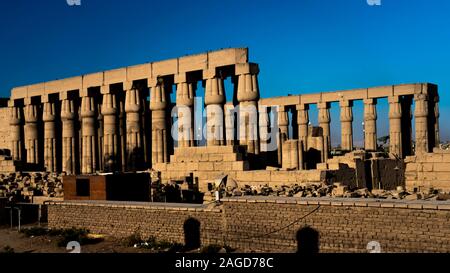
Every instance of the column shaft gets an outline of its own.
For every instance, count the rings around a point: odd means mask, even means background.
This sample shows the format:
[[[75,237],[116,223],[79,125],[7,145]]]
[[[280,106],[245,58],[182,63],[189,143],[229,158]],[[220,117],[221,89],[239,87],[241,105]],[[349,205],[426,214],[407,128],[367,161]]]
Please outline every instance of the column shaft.
[[[68,174],[76,174],[76,171],[78,159],[78,153],[76,150],[76,138],[75,121],[76,117],[75,102],[72,100],[66,99],[61,102],[61,110],[62,128],[63,126],[62,135],[63,139],[62,144],[63,148],[62,153],[62,170]]]
[[[56,172],[57,165],[56,150],[56,129],[55,122],[56,118],[55,103],[53,102],[46,102],[43,106],[43,111],[44,133],[44,163],[45,167],[48,172]]]
[[[10,116],[9,123],[11,127],[11,153],[14,161],[22,161],[22,157],[23,153],[22,148],[23,147],[22,130],[23,122],[22,109],[18,107],[14,106],[10,107]],[[12,102],[11,100],[10,104],[14,104],[13,100]]]
[[[415,113],[414,111],[415,119],[416,141],[415,150],[416,154],[419,153],[425,153],[429,152],[428,149],[428,105],[427,96],[424,94],[415,95]]]
[[[389,97],[389,118],[390,144],[389,149],[392,154],[396,155],[401,158],[403,157],[402,141],[401,120],[402,116],[401,105],[398,97]]]
[[[39,138],[38,125],[39,105],[29,104],[25,106],[25,123],[26,121],[25,130],[25,145],[27,156],[27,163],[34,164],[39,164]]]
[[[305,104],[301,104],[296,106],[297,111],[297,115],[298,131],[299,138],[303,143],[304,147],[303,147],[306,151],[307,149],[308,127],[309,123],[309,114],[308,109],[309,111],[309,105]]]
[[[278,106],[278,126],[279,130],[278,139],[278,164],[282,165],[283,157],[283,150],[286,151],[286,149],[283,149],[284,142],[289,139],[288,138],[288,125],[289,121],[288,119],[288,115],[284,106]],[[283,158],[287,158],[290,156],[288,155]]]
[[[434,133],[435,141],[435,147],[439,147],[440,143],[440,134],[439,119],[440,115],[439,110],[439,96],[436,95],[434,98],[435,98],[434,103],[434,122],[435,135]]]
[[[134,88],[130,88],[126,93],[125,105],[126,119],[126,130],[127,154],[128,170],[136,170],[142,167],[143,159],[143,150],[141,130],[141,112],[142,108],[141,106],[140,91]]]
[[[352,107],[353,105],[351,101],[345,100],[340,102],[341,112],[340,111],[341,127],[341,146],[342,150],[347,151],[352,151],[353,149],[353,132],[352,128],[353,116]]]
[[[237,94],[237,99],[239,103],[239,136],[241,145],[246,145],[248,153],[253,154],[259,154],[258,119],[258,107],[257,102],[259,98],[259,90],[257,78],[259,71],[258,67],[256,65],[246,64],[236,66],[236,74],[238,75]]]
[[[369,151],[377,151],[377,128],[376,123],[377,119],[376,100],[374,99],[365,99],[364,102],[364,141],[365,149]]]
[[[96,137],[95,118],[96,120],[95,111],[95,105],[94,98],[90,96],[82,97],[81,107],[82,129],[82,157],[81,170],[83,174],[89,174],[95,172],[97,166],[96,157],[96,143],[97,145]]]
[[[166,110],[167,104],[165,91],[163,83],[154,83],[151,87],[151,95],[150,108],[152,112],[152,163],[163,163],[168,162],[169,156],[168,157],[167,140],[167,131]]]
[[[181,82],[177,84],[176,100],[178,119],[178,147],[187,147],[194,146],[194,127],[193,123],[194,121],[193,116],[194,92],[194,88],[193,83]]]
[[[317,104],[318,108],[318,113],[319,117],[318,118],[319,126],[322,128],[323,132],[323,147],[322,158],[323,162],[327,162],[326,161],[331,148],[330,122],[331,122],[329,107],[329,104],[325,102],[322,102]]]
[[[118,137],[118,123],[117,115],[118,111],[116,98],[115,94],[108,93],[103,95],[102,111],[103,117],[103,151],[104,169],[108,171],[117,171],[118,169],[119,144]]]
[[[213,76],[215,77],[206,79],[205,94],[205,100],[207,119],[207,131],[206,135],[207,139],[207,145],[210,146],[224,145],[225,143],[224,132],[224,120],[223,105],[225,101],[224,90],[224,86],[223,79]]]

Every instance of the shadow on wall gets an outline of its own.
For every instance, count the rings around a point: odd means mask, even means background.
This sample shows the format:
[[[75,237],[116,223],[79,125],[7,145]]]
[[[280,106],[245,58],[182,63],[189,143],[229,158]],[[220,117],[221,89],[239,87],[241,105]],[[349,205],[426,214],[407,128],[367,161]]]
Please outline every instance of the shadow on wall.
[[[308,226],[304,226],[306,227],[300,228],[297,232],[296,236],[297,242],[297,253],[300,254],[315,254],[319,252],[319,234],[317,230]]]
[[[200,248],[201,244],[200,237],[200,223],[197,219],[193,218],[188,218],[184,223],[183,229],[184,227],[185,245],[185,249],[187,250],[191,250]]]

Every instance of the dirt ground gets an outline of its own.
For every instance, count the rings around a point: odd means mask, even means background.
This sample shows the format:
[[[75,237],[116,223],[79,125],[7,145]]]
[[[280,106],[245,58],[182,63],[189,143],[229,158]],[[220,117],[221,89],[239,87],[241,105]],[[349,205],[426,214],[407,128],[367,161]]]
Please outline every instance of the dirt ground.
[[[5,252],[6,249],[13,249],[14,253],[67,253],[71,251],[66,249],[66,247],[57,247],[57,238],[53,236],[42,236],[28,237],[18,231],[17,228],[11,230],[9,226],[0,226],[0,252]],[[103,241],[94,244],[84,245],[81,246],[81,253],[151,253],[151,250],[141,248],[127,247],[118,239],[111,237],[105,237]],[[29,225],[22,228],[29,228],[34,225]]]

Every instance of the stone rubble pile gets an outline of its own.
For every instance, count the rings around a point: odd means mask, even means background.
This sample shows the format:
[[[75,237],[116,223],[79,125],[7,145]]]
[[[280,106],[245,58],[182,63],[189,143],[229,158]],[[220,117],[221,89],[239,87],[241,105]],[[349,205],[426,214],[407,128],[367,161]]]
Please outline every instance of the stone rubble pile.
[[[366,188],[359,188],[352,189],[340,183],[336,183],[329,185],[324,183],[304,184],[300,185],[296,184],[290,185],[275,186],[271,187],[267,185],[246,185],[240,186],[232,179],[228,178],[220,183],[216,182],[209,194],[212,198],[218,190],[222,197],[251,196],[273,196],[296,197],[314,197],[359,198],[399,199],[410,200],[450,200],[450,194],[431,188],[418,192],[408,192],[401,186],[394,190],[382,190],[374,189],[371,191]]]
[[[32,173],[18,173],[0,174],[0,197],[5,197],[19,201],[30,201],[33,196],[60,197],[63,197],[63,191],[62,178],[61,174],[40,172]]]

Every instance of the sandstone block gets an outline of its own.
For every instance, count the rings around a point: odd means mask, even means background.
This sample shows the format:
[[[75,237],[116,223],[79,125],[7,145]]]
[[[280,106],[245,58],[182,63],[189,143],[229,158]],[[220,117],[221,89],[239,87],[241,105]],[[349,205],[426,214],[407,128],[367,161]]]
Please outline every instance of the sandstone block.
[[[282,182],[287,183],[289,180],[289,171],[271,171],[271,181],[274,182]]]
[[[207,171],[212,171],[214,170],[214,166],[213,162],[203,162],[199,163],[199,165],[198,169],[200,170]]]
[[[232,170],[232,163],[230,162],[214,162],[214,170],[221,171],[227,171]]]
[[[436,172],[448,172],[450,175],[450,163],[434,163],[433,166],[433,170]]]
[[[231,162],[232,166],[232,170],[235,171],[241,171],[250,170],[248,161],[239,161],[237,162]]]
[[[223,156],[220,154],[209,154],[208,158],[209,160],[209,162],[219,162],[223,161]]]

